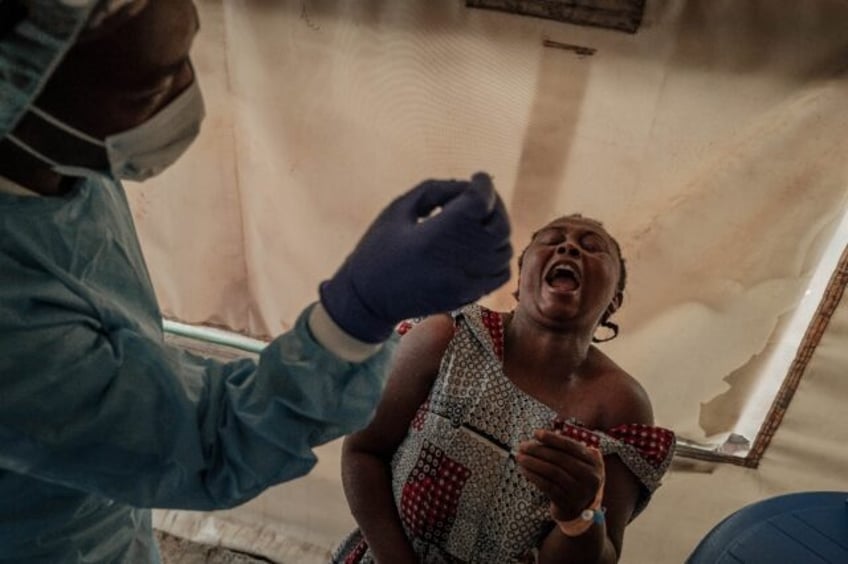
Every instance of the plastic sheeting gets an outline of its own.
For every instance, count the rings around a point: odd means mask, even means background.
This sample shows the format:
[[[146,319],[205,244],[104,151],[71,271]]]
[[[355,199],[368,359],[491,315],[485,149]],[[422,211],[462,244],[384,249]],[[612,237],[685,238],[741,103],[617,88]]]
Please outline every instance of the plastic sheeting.
[[[200,1],[203,26],[194,54],[210,114],[200,139],[184,161],[155,182],[133,191],[134,212],[165,315],[182,321],[222,326],[255,336],[273,335],[290,326],[303,304],[315,298],[317,282],[332,274],[373,216],[391,198],[426,177],[466,176],[482,168],[492,173],[511,210],[517,249],[526,244],[534,228],[560,214],[578,212],[601,219],[621,243],[630,273],[624,307],[616,316],[623,335],[604,349],[644,384],[652,398],[658,422],[693,440],[715,440],[731,432],[764,373],[765,361],[803,299],[809,280],[848,205],[848,73],[847,2],[808,0],[802,2],[674,0],[648,2],[641,29],[634,35],[468,8],[453,0],[271,2],[259,0]],[[322,518],[297,502],[314,481],[295,483],[250,505],[271,523],[310,531],[319,546],[348,525],[335,466],[325,466],[309,480],[324,480],[332,500],[320,503]],[[711,509],[684,507],[698,526],[680,535],[682,544],[727,501],[746,487],[743,502],[786,486],[791,467],[772,480],[768,475],[723,467],[715,473],[736,478]],[[801,463],[812,436],[804,435],[766,454]],[[648,537],[661,534],[662,514],[652,507],[633,527]],[[672,479],[669,496],[683,503],[695,478]],[[486,300],[493,307],[511,308],[514,282]],[[663,558],[631,562],[680,562]],[[680,556],[676,539],[669,550]]]
[[[603,220],[621,243],[629,263],[630,281],[621,313],[622,337],[606,347],[616,360],[647,385],[660,422],[694,438],[700,438],[699,404],[727,390],[724,378],[734,372],[742,395],[759,376],[744,368],[774,339],[780,319],[798,305],[823,247],[845,211],[848,102],[845,68],[848,38],[843,32],[848,6],[837,2],[653,2],[638,35],[630,35],[468,8],[455,1],[384,2],[318,1],[292,3],[201,1],[203,29],[194,52],[210,115],[197,145],[177,168],[133,193],[134,212],[165,315],[187,322],[218,325],[256,336],[273,335],[289,326],[302,305],[315,298],[317,282],[333,273],[369,221],[388,200],[425,177],[467,176],[479,168],[492,172],[514,215],[516,248],[522,248],[534,228],[560,214],[578,211]],[[711,434],[732,430],[740,403],[728,398],[727,409],[713,407]],[[596,49],[591,57],[542,45],[544,39]],[[510,307],[512,283],[487,301],[497,307]]]

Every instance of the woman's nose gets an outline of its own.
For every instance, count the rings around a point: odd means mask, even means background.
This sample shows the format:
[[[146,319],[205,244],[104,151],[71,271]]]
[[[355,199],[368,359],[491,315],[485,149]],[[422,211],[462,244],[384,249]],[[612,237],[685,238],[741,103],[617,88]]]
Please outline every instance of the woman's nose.
[[[559,245],[557,249],[557,254],[566,254],[571,257],[577,258],[581,255],[581,251],[578,247],[571,243],[564,243]]]

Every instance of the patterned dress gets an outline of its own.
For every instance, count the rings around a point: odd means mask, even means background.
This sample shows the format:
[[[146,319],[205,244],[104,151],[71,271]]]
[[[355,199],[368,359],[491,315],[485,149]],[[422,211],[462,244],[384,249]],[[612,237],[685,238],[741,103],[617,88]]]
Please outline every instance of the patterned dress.
[[[534,561],[534,552],[554,525],[549,513],[549,500],[519,472],[514,456],[519,443],[529,439],[536,428],[556,429],[577,440],[600,449],[604,455],[617,454],[643,485],[637,512],[642,510],[671,462],[675,435],[666,429],[638,424],[622,425],[603,432],[586,428],[575,420],[560,421],[555,411],[518,389],[503,373],[503,315],[473,304],[455,314],[456,332],[443,357],[439,372],[427,401],[420,407],[392,461],[393,493],[406,533],[421,561],[425,563],[496,563]],[[332,562],[348,564],[374,562],[369,549],[359,530],[353,531],[336,550]]]

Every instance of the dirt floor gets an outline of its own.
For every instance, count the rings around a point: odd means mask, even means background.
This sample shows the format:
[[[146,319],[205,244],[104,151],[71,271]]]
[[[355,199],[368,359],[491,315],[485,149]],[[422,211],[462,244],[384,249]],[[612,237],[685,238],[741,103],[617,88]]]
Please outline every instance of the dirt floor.
[[[163,564],[274,564],[272,560],[258,556],[230,550],[220,547],[200,544],[189,541],[157,531],[156,535],[159,543]]]

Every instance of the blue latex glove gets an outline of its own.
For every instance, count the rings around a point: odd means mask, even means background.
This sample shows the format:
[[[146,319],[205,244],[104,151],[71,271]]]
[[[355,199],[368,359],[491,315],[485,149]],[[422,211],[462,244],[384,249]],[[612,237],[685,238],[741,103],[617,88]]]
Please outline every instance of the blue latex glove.
[[[506,210],[487,173],[476,173],[470,181],[426,181],[395,200],[379,215],[332,279],[324,282],[320,287],[321,301],[332,319],[354,338],[371,343],[380,342],[388,337],[396,324],[405,319],[453,310],[476,300],[505,283],[509,277],[509,263],[512,253],[509,222]],[[441,206],[440,213],[430,215]]]

